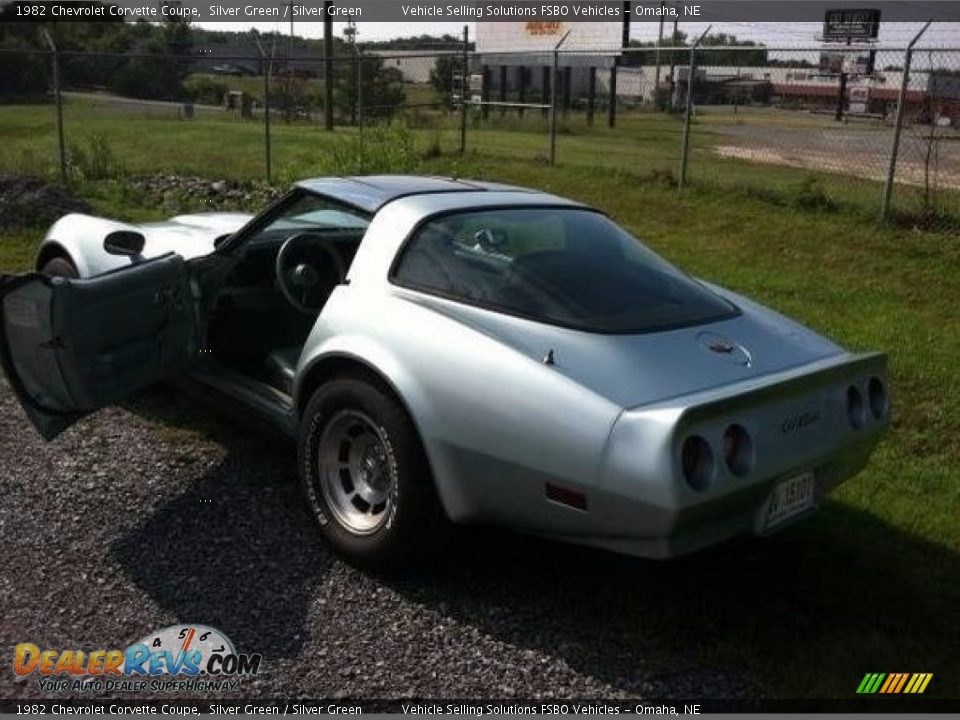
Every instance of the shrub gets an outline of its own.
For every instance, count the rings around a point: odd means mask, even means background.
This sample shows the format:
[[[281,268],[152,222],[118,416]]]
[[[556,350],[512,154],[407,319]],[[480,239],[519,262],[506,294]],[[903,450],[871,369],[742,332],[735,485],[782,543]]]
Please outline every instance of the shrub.
[[[812,177],[807,177],[801,182],[794,199],[794,205],[800,208],[810,210],[829,211],[833,211],[837,209],[834,201],[826,192],[818,181]]]
[[[423,152],[423,157],[426,159],[434,159],[442,156],[442,147],[439,132],[435,131]]]
[[[418,162],[412,131],[404,124],[397,123],[367,127],[361,134],[352,136],[334,144],[332,151],[326,158],[327,171],[340,175],[382,173],[409,173],[416,169]]]
[[[200,104],[215,105],[219,105],[223,104],[225,95],[228,91],[228,86],[223,82],[207,76],[198,75],[188,78],[184,85],[189,98],[193,101]]]
[[[102,180],[120,177],[124,174],[123,166],[117,159],[106,137],[101,133],[96,133],[87,137],[84,142],[72,144],[68,147],[67,156],[68,172],[79,180]]]

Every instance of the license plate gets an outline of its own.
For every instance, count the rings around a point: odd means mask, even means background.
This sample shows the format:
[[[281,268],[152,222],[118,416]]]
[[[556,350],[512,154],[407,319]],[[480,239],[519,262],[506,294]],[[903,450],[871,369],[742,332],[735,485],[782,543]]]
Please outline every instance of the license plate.
[[[766,528],[769,529],[781,524],[813,507],[814,503],[814,476],[811,471],[785,480],[775,485],[772,492],[766,520]]]

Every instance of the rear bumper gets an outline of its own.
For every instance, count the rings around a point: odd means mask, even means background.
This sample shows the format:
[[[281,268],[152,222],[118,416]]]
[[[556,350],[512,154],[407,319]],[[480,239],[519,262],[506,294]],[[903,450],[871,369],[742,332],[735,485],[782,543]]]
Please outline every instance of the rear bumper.
[[[848,410],[847,391],[857,387],[865,398],[868,384],[875,377],[887,386],[884,355],[842,355],[791,371],[624,412],[611,431],[599,484],[589,490],[590,510],[581,514],[579,529],[571,521],[563,532],[550,535],[630,554],[664,559],[688,553],[739,535],[770,533],[803,516],[797,516],[768,530],[767,516],[775,484],[807,472],[814,475],[814,505],[805,514],[813,512],[832,488],[862,470],[889,422],[889,407],[876,414],[865,413],[862,422],[853,423]],[[705,487],[692,488],[681,471],[681,448],[685,439],[695,434],[713,449],[713,470]],[[754,448],[752,464],[745,473],[735,474],[723,460],[723,433],[733,423],[748,429]]]
[[[844,449],[843,453],[759,482],[725,495],[678,508],[657,506],[632,498],[604,495],[592,497],[591,514],[603,516],[606,533],[593,535],[566,534],[549,536],[554,539],[597,547],[620,553],[656,559],[667,559],[689,554],[740,536],[773,534],[814,513],[828,492],[863,469],[876,445],[877,437],[871,437]],[[811,509],[767,530],[766,523],[773,488],[778,482],[806,472],[813,472],[815,485],[815,502]]]

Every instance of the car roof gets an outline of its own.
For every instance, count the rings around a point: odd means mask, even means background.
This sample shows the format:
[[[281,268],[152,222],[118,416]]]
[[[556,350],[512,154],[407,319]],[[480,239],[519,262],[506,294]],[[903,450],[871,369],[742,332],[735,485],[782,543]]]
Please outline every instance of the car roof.
[[[373,175],[369,176],[329,177],[306,179],[296,183],[297,187],[342,201],[365,211],[374,213],[391,201],[405,197],[446,193],[489,191],[531,193],[537,192],[526,188],[493,182],[429,176],[393,175]]]

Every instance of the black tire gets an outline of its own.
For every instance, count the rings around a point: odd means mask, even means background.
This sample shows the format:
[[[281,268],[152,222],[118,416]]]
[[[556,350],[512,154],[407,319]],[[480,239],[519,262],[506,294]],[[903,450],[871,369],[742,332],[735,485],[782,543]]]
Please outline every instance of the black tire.
[[[79,278],[79,273],[72,261],[65,257],[61,256],[56,256],[47,261],[40,270],[45,275],[56,277]]]
[[[359,378],[343,377],[325,383],[311,397],[301,421],[298,442],[299,474],[308,506],[326,540],[342,555],[352,563],[379,570],[391,570],[432,554],[436,549],[437,536],[446,523],[435,489],[427,460],[414,425],[403,408],[383,389]],[[389,515],[378,528],[365,534],[354,532],[340,520],[325,496],[319,459],[321,441],[325,431],[345,412],[361,413],[373,423],[381,438],[391,472]]]

